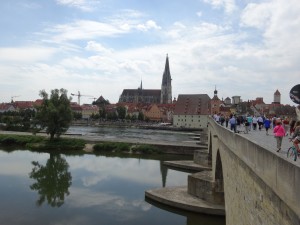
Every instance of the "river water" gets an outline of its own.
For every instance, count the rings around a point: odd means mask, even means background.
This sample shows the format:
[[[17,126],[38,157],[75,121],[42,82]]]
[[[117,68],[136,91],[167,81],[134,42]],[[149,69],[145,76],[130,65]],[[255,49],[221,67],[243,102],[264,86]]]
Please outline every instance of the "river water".
[[[158,143],[166,144],[177,145],[175,144],[184,145],[195,145],[196,141],[191,138],[196,134],[199,134],[199,132],[184,132],[164,130],[143,129],[133,128],[123,128],[101,127],[73,126],[69,128],[67,134],[76,134],[81,135],[90,140],[100,140],[109,141],[113,140],[122,141],[127,141],[139,143],[153,143],[160,144]]]
[[[81,224],[92,225],[96,224],[115,225],[119,224],[126,225],[154,224],[189,225],[221,225],[225,224],[224,218],[186,212],[154,204],[145,199],[145,190],[162,187],[181,186],[186,186],[188,173],[171,170],[164,166],[162,162],[168,160],[191,159],[191,156],[162,155],[158,157],[148,156],[119,155],[115,156],[87,154],[81,155],[76,155],[41,153],[32,152],[27,150],[5,150],[0,150],[0,190],[1,194],[0,209],[0,224],[21,225],[36,225],[40,224],[51,225],[70,224],[74,225]]]

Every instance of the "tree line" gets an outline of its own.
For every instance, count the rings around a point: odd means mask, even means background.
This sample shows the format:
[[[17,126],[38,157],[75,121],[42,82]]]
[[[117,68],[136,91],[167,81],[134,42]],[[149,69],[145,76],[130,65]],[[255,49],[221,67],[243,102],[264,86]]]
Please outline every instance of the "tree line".
[[[9,111],[0,113],[0,129],[18,131],[29,131],[36,133],[43,130],[50,135],[50,139],[59,138],[61,134],[65,133],[68,129],[73,119],[81,119],[82,115],[79,113],[73,112],[71,108],[71,102],[72,98],[68,97],[67,90],[63,89],[53,89],[49,95],[45,90],[41,90],[39,94],[43,101],[41,105],[34,108],[36,109],[26,109],[18,111]],[[101,105],[99,111],[99,113],[91,116],[91,119],[120,120],[144,120],[144,115],[140,112],[137,117],[136,115],[131,116],[126,114],[126,108],[122,106],[117,106],[116,112],[108,113],[105,110],[105,105]]]

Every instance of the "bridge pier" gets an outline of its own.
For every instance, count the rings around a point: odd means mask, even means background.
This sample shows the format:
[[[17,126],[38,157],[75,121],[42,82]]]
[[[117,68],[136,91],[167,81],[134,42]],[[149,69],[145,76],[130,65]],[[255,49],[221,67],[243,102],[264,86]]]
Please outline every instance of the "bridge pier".
[[[146,191],[146,197],[164,204],[174,207],[195,212],[199,212],[214,215],[225,215],[224,200],[223,181],[214,180],[211,172],[212,166],[211,154],[209,152],[207,148],[206,149],[196,150],[194,152],[194,157],[193,161],[166,161],[164,164],[173,168],[189,170],[194,172],[201,171],[190,175],[188,175],[187,187],[163,188]]]
[[[211,171],[204,171],[198,173],[192,174],[188,176],[188,193],[193,196],[195,196],[203,200],[211,203],[216,204],[224,205],[224,192],[220,191],[219,184],[213,180]]]

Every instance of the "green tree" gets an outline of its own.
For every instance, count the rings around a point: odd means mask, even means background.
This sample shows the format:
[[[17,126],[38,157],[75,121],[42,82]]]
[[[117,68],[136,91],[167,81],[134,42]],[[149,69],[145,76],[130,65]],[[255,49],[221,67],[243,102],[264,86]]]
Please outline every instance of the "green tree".
[[[131,120],[131,118],[130,114],[127,114],[125,118],[127,120]]]
[[[109,112],[111,113],[107,113],[107,119],[110,120],[114,120],[118,119],[118,117],[116,113],[117,112]]]
[[[50,134],[50,140],[53,140],[55,136],[59,139],[60,135],[67,131],[69,127],[72,120],[72,111],[70,105],[71,98],[67,98],[67,90],[63,89],[57,90],[59,89],[55,89],[51,91],[50,99],[48,95],[45,90],[40,91],[40,95],[43,99],[42,105],[37,108],[37,112],[35,118],[35,127],[39,129],[46,129],[47,134]]]
[[[99,115],[101,119],[105,119],[106,117],[106,111],[104,106],[103,106],[99,108]]]
[[[118,118],[123,120],[124,118],[125,120],[126,112],[126,108],[123,106],[118,106],[116,110],[117,110]]]
[[[82,113],[77,112],[73,112],[73,119],[78,120],[82,119]]]
[[[138,120],[143,121],[144,119],[144,114],[141,112],[139,112],[138,116]]]
[[[21,125],[22,125],[23,130],[29,130],[31,125],[31,120],[34,116],[35,115],[35,111],[32,109],[25,109],[20,111],[20,115],[22,119]]]
[[[132,122],[133,121],[136,121],[137,119],[137,117],[134,113],[131,117]]]
[[[98,120],[100,117],[99,113],[94,114],[93,112],[90,118],[94,120]]]

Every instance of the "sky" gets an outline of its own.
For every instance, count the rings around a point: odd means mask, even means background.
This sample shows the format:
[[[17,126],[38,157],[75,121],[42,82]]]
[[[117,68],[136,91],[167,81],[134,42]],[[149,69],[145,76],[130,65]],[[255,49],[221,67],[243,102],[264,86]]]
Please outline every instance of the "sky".
[[[240,95],[243,101],[252,100],[262,96],[267,105],[274,100],[274,93],[278,89],[281,94],[281,103],[294,105],[289,96],[290,89],[300,82],[299,70],[300,66],[300,7],[299,0],[150,0],[11,0],[0,0],[0,102],[21,101],[34,101],[40,98],[39,93],[42,89],[49,93],[54,89],[65,88],[69,94],[81,94],[81,103],[89,103],[101,96],[113,103],[117,103],[123,89],[137,89],[142,81],[144,89],[160,89],[167,54],[169,59],[172,82],[172,95],[177,98],[179,94],[207,94],[212,98],[216,86],[219,99]],[[77,97],[73,95],[73,101],[77,101]]]

